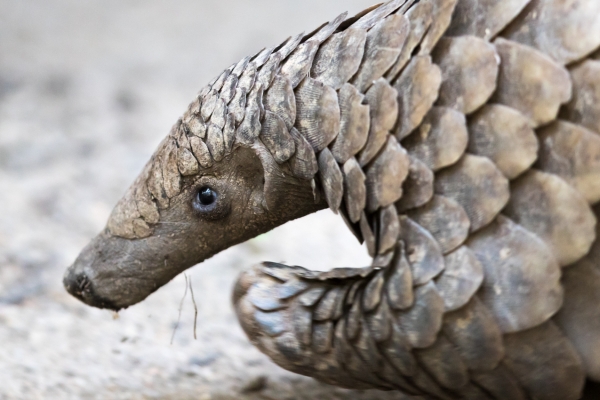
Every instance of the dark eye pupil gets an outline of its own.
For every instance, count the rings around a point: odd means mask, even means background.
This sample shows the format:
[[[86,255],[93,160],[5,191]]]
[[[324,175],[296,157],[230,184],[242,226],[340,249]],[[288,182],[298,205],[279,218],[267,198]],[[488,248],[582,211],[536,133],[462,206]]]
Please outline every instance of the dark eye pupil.
[[[209,205],[213,203],[216,199],[216,194],[211,188],[207,187],[202,187],[199,192],[198,195],[199,202],[203,205]]]

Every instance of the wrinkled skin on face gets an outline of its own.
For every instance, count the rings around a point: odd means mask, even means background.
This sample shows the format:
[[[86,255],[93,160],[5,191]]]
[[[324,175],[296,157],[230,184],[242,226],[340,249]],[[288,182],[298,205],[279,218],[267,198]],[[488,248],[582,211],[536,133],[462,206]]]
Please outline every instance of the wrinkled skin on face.
[[[159,221],[150,225],[150,235],[142,238],[126,238],[113,234],[110,228],[111,223],[85,247],[74,263],[65,273],[64,285],[70,293],[88,305],[116,310],[138,303],[186,269],[231,246],[256,236],[286,222],[323,208],[325,204],[315,202],[310,181],[294,178],[284,165],[278,165],[259,142],[251,147],[237,147],[223,160],[206,169],[201,169],[196,175],[183,177],[180,193],[170,199],[167,208],[159,209]],[[128,193],[132,192],[147,179],[150,164],[157,161],[153,158]],[[113,212],[112,221],[116,212],[127,207],[132,199],[126,195]]]

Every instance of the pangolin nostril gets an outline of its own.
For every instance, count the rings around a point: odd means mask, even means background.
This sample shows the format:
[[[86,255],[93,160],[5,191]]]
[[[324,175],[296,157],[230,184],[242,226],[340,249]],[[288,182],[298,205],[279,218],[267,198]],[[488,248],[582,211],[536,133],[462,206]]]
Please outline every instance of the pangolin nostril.
[[[90,280],[86,274],[81,272],[77,273],[69,269],[65,275],[63,281],[64,286],[69,293],[79,299],[83,301],[84,293],[85,291],[89,291],[91,287],[91,283]]]
[[[83,291],[84,290],[90,287],[90,282],[86,275],[82,275],[84,274],[77,276],[76,283],[78,288]]]

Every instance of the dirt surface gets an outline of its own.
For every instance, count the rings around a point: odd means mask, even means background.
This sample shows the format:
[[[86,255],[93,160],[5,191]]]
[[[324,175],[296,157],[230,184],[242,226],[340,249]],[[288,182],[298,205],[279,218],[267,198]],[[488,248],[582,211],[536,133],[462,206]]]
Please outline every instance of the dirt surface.
[[[281,370],[250,345],[238,325],[228,300],[232,284],[238,272],[261,260],[283,261],[314,268],[368,265],[370,259],[338,218],[327,210],[294,222],[225,252],[189,270],[198,307],[197,341],[193,337],[193,308],[188,294],[174,340],[170,345],[184,288],[184,276],[179,276],[144,302],[114,316],[106,311],[89,308],[67,295],[60,282],[65,268],[92,236],[102,229],[110,211],[194,95],[210,79],[238,59],[301,31],[308,31],[345,10],[356,12],[372,4],[370,0],[227,0],[177,0],[173,1],[143,0],[0,0],[0,344],[0,399],[396,399],[404,397],[394,393],[344,391]]]

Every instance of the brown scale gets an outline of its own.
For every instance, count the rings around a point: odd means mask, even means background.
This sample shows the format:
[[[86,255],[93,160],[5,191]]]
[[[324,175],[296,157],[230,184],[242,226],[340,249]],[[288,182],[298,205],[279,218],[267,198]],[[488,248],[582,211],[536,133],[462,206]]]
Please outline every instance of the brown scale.
[[[442,70],[442,84],[439,91],[438,104],[453,108],[465,114],[470,114],[484,104],[495,91],[498,73],[498,60],[494,47],[488,42],[474,36],[461,36],[452,38],[442,38],[437,45],[433,54],[433,60]]]
[[[412,280],[417,286],[426,283],[441,272],[444,268],[444,261],[441,246],[431,233],[420,225],[406,216],[400,217],[401,225],[401,239],[406,249],[406,256],[411,270]]]
[[[600,111],[597,105],[600,101],[600,83],[597,78],[600,73],[600,62],[593,60],[586,60],[578,64],[575,64],[570,70],[571,79],[573,84],[573,93],[571,101],[562,109],[561,116],[567,120],[585,127],[596,132],[600,132]],[[600,52],[598,52],[597,59],[600,59]]]
[[[432,63],[430,55],[420,55],[413,58],[406,67],[395,82],[394,87],[398,92],[399,112],[395,134],[399,141],[409,135],[414,129],[418,127],[438,96],[438,92],[442,77],[439,67]]]
[[[446,107],[432,107],[421,124],[414,133],[402,141],[402,145],[406,148],[410,155],[424,163],[430,169],[435,172],[445,167],[452,165],[458,161],[464,153],[467,146],[468,138],[468,134],[465,117],[462,113]]]
[[[409,22],[405,15],[399,14],[393,14],[377,23],[367,34],[365,48],[364,62],[362,62],[355,76],[353,77],[351,82],[363,93],[367,91],[374,81],[382,77],[386,71],[388,71],[398,57],[403,47],[409,33]]]
[[[486,157],[491,160],[500,171],[509,179],[514,179],[529,168],[536,161],[539,143],[535,133],[526,117],[512,108],[497,104],[487,104],[470,117],[468,123],[469,140],[468,145],[468,151],[473,154]]]
[[[600,328],[600,321],[597,317],[597,306],[600,293],[597,288],[600,283],[600,266],[597,261],[600,254],[600,243],[596,240],[588,255],[569,268],[565,268],[562,280],[565,292],[564,303],[554,319],[558,325],[579,353],[589,378],[600,380],[600,338],[596,335],[590,335],[585,332],[597,332]],[[593,210],[597,217],[599,210],[597,205]],[[598,237],[600,226],[596,226],[596,236]]]
[[[331,150],[334,157],[339,164],[343,164],[361,150],[365,145],[368,135],[370,122],[369,115],[369,106],[363,104],[364,97],[355,86],[345,83],[339,90],[338,97],[341,117],[339,133],[331,146]]]
[[[385,79],[381,78],[373,82],[373,84],[365,94],[366,102],[369,106],[370,119],[369,130],[366,142],[360,153],[358,160],[361,166],[368,164],[379,151],[386,141],[388,133],[395,125],[398,113],[398,106],[397,99],[398,93]]]
[[[358,270],[340,269],[322,273],[271,263],[258,264],[240,275],[234,292],[234,305],[241,324],[252,343],[282,367],[332,384],[355,389],[378,388],[438,399],[580,399],[586,379],[600,381],[600,250],[594,205],[600,198],[600,3],[595,0],[393,0],[348,19],[344,14],[306,35],[300,34],[231,66],[201,91],[139,178],[112,213],[106,228],[112,235],[130,239],[150,238],[160,217],[191,178],[247,147],[261,153],[261,161],[289,172],[296,180],[312,184],[314,201],[341,213],[373,258],[372,266]]]
[[[474,254],[467,246],[462,246],[444,257],[441,273],[436,278],[435,283],[445,303],[445,309],[447,312],[457,310],[467,304],[478,290],[482,283],[484,274],[483,267]]]
[[[395,204],[399,213],[411,209],[416,208],[425,204],[433,197],[433,186],[434,174],[424,163],[413,157],[409,157],[409,172],[403,185],[404,190],[403,195]]]

